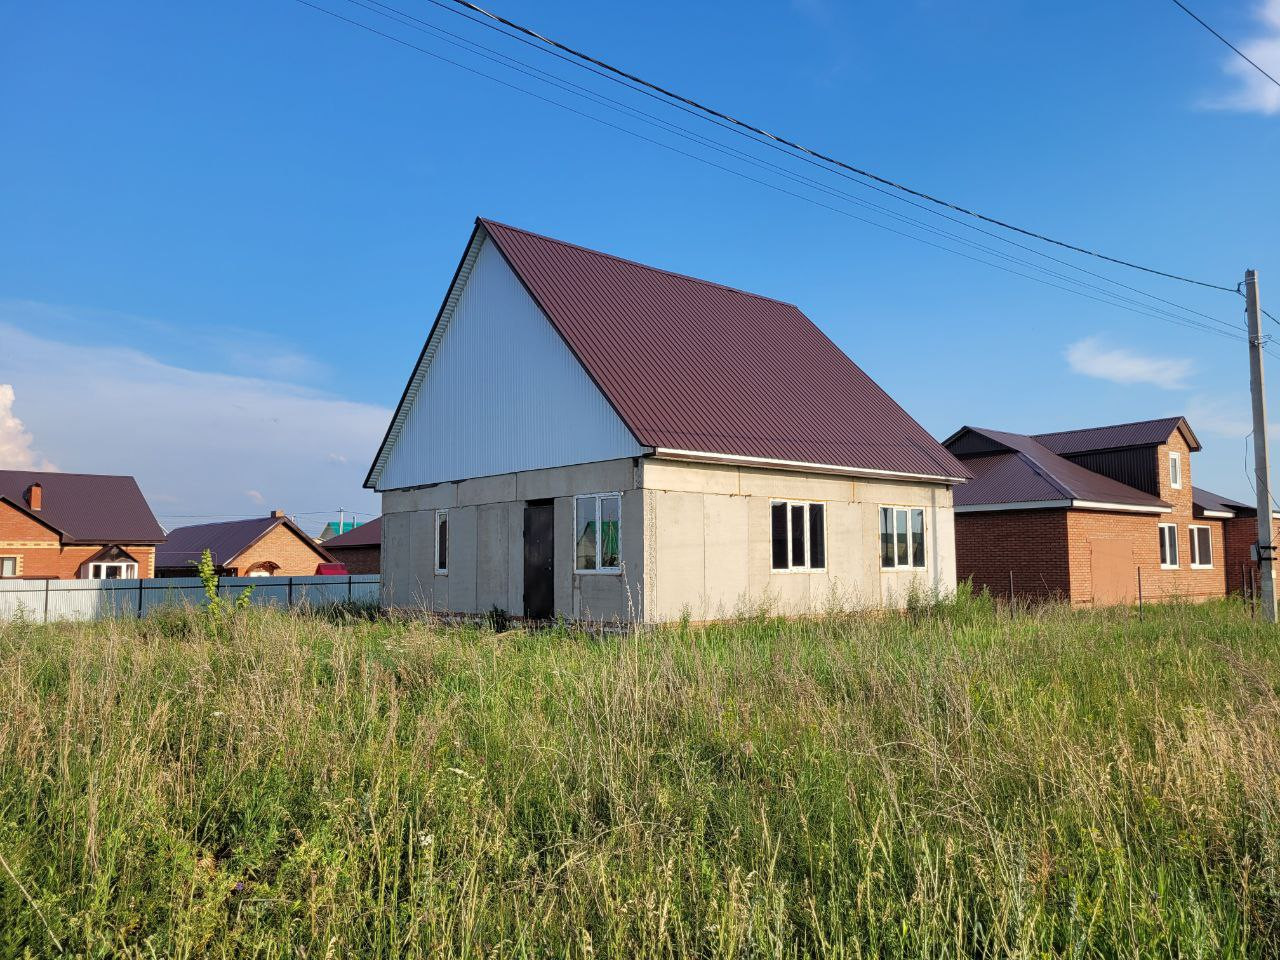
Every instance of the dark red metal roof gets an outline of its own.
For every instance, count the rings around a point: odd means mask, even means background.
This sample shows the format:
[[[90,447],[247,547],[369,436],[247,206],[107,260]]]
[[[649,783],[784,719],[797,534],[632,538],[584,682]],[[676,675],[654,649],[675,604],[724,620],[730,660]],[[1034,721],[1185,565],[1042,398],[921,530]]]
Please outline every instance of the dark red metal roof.
[[[215,565],[228,566],[242,553],[278,525],[282,524],[288,527],[302,540],[312,547],[324,561],[333,561],[332,557],[286,517],[267,516],[254,518],[186,526],[169,530],[167,542],[157,548],[155,562],[156,568],[179,569],[193,568],[198,563],[205,549],[209,550]]]
[[[324,548],[328,550],[356,547],[381,546],[381,516],[373,520],[357,526],[343,534],[336,536],[324,541]]]
[[[478,221],[642,446],[947,478],[966,478],[969,473],[795,306],[713,283],[646,266],[486,220]]]
[[[16,470],[0,470],[0,494],[23,509],[27,509],[24,493],[32,483],[40,483],[42,490],[42,508],[30,513],[60,532],[65,540],[90,544],[126,543],[145,544],[162,542],[165,536],[133,477]]]
[[[948,439],[947,445],[958,444],[966,434],[977,434],[994,442],[1006,452],[968,457],[963,460],[974,479],[954,491],[955,506],[971,506],[1075,500],[1151,508],[1170,506],[1158,498],[1087,469],[1056,454],[1030,436],[994,430],[966,427]]]
[[[1202,515],[1206,511],[1231,513],[1242,516],[1256,516],[1256,507],[1211,492],[1204,489],[1192,486],[1194,512],[1198,515]]]
[[[1181,416],[1160,419],[1034,435],[1034,439],[1055,453],[1066,456],[1084,453],[1139,446],[1153,446],[1165,443],[1176,429],[1183,429],[1191,450],[1198,452],[1200,445],[1185,419]]]

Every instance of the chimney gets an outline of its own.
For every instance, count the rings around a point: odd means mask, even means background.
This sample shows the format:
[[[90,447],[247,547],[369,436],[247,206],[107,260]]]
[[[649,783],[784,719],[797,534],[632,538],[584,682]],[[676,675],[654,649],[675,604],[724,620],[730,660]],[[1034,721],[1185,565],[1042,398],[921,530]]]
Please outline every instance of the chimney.
[[[284,518],[285,514],[283,510],[276,509],[271,511],[271,517],[277,519]]]
[[[32,511],[40,511],[42,508],[42,487],[40,483],[36,482],[30,485],[24,493],[24,498],[27,504]]]

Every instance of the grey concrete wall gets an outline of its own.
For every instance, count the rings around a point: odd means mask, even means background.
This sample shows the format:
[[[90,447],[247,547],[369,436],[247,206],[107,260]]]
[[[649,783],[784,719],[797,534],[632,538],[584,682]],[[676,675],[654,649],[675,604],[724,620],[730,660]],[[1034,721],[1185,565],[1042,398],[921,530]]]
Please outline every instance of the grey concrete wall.
[[[465,614],[485,613],[496,606],[518,616],[523,614],[523,511],[527,500],[554,500],[555,528],[554,598],[556,614],[565,618],[610,620],[641,616],[639,598],[643,567],[643,496],[637,488],[637,468],[633,460],[625,459],[495,476],[383,494],[383,528],[391,531],[383,545],[383,602],[386,606]],[[621,573],[574,573],[573,497],[579,494],[622,492]],[[449,510],[449,573],[438,576],[434,571],[434,512],[439,509]]]
[[[786,614],[903,604],[912,589],[950,593],[955,587],[954,519],[950,489],[946,486],[902,481],[875,481],[825,475],[652,459],[642,460],[646,565],[643,578],[645,619],[656,621],[675,619],[687,612],[694,619],[720,618],[763,608]],[[774,572],[771,566],[770,502],[775,499],[823,502],[827,512],[827,565],[824,571]],[[926,510],[927,565],[923,570],[881,571],[879,559],[878,511],[880,506],[923,506]]]

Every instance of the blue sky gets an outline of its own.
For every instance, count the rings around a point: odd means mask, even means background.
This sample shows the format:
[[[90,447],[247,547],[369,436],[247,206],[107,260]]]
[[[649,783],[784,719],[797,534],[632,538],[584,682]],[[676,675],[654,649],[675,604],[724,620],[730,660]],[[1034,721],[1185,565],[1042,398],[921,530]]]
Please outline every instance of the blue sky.
[[[729,175],[353,28],[290,0],[188,6],[137,1],[105,6],[55,2],[10,7],[0,46],[0,385],[0,460],[91,472],[133,472],[169,526],[198,515],[241,516],[280,505],[315,527],[338,507],[372,513],[377,501],[359,486],[477,214],[796,303],[936,436],[966,423],[1030,432],[1185,413],[1206,447],[1194,465],[1196,483],[1247,498],[1243,438],[1250,428],[1245,344],[1166,324],[995,270]],[[874,170],[994,215],[1123,257],[1232,286],[1250,265],[1261,270],[1264,305],[1280,306],[1279,195],[1280,96],[1167,0],[1059,5],[1007,0],[845,4],[822,0],[768,3],[619,5],[493,0],[493,9],[731,112]],[[1200,2],[1197,12],[1269,65],[1280,69],[1280,3]],[[1232,323],[1243,323],[1240,299],[1076,260],[1079,264]],[[316,2],[530,87],[537,86],[342,0]],[[392,0],[418,18],[503,46],[424,0]],[[876,203],[894,202],[834,179],[829,182]],[[501,47],[552,68],[525,47]]]

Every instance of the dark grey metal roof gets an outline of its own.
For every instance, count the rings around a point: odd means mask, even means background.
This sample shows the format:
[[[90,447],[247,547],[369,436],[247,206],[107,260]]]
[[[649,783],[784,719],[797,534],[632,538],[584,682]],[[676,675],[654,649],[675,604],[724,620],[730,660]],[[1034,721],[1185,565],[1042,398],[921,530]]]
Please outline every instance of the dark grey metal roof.
[[[963,449],[965,437],[975,434],[1003,448],[1003,453],[962,457],[962,461],[974,477],[969,483],[954,489],[954,502],[957,507],[1068,501],[1082,501],[1148,509],[1169,508],[1169,504],[1158,498],[1082,467],[1058,455],[1030,436],[981,428],[965,427],[944,442],[950,448]]]
[[[27,510],[24,494],[33,483],[39,483],[42,490],[42,508],[30,513],[61,533],[65,541],[92,544],[99,543],[124,543],[145,544],[162,542],[166,538],[133,477],[20,470],[0,470],[0,496]]]

